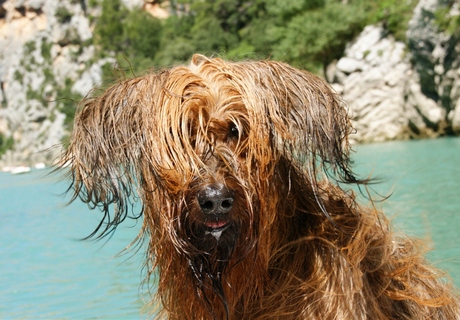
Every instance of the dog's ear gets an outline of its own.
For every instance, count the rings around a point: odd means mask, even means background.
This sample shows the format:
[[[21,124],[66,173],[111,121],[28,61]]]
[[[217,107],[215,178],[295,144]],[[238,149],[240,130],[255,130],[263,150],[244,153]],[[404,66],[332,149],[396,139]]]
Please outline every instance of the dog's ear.
[[[325,172],[332,173],[339,180],[349,182],[357,182],[350,168],[348,135],[352,132],[352,128],[345,104],[341,98],[326,81],[310,73],[296,69],[286,64],[272,61],[263,61],[254,63],[248,63],[244,68],[243,72],[254,74],[247,75],[255,82],[250,86],[257,97],[251,100],[262,105],[252,109],[264,109],[268,123],[272,148],[289,158],[293,163],[306,170],[312,179],[316,181],[317,169],[320,165]]]
[[[143,198],[143,192],[140,186],[142,169],[140,159],[145,147],[145,113],[152,108],[145,104],[152,104],[154,96],[159,90],[161,75],[148,75],[143,77],[121,81],[96,97],[87,97],[80,103],[78,111],[74,121],[74,128],[69,140],[69,147],[63,154],[59,164],[69,168],[68,174],[71,184],[68,191],[73,194],[72,201],[78,197],[92,208],[99,207],[105,213],[105,218],[98,229],[106,222],[102,234],[106,233],[125,219],[134,202]]]

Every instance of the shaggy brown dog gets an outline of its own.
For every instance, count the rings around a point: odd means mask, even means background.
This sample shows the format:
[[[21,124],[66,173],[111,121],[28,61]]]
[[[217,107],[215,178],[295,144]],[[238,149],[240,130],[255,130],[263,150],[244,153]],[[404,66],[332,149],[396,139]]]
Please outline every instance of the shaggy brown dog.
[[[339,183],[367,183],[356,178],[350,168],[348,136],[352,129],[343,102],[325,81],[311,74],[278,62],[268,61],[232,63],[195,54],[190,65],[121,81],[98,96],[84,99],[81,103],[68,149],[60,161],[72,164],[69,173],[73,195],[104,212],[106,217],[96,232],[108,233],[128,216],[132,202],[141,201],[144,227],[138,240],[148,239],[147,266],[155,291],[158,318],[179,319],[458,319],[460,308],[456,295],[440,273],[424,259],[418,243],[408,238],[394,236],[386,218],[379,211],[358,206],[352,192],[341,189]]]

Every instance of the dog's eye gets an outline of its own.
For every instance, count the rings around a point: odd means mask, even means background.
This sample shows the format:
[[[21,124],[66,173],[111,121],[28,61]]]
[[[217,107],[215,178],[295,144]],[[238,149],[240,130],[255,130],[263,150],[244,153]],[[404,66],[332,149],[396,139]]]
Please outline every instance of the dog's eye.
[[[234,138],[238,138],[239,136],[239,132],[238,127],[234,124],[233,123],[230,127],[230,129],[229,136]]]

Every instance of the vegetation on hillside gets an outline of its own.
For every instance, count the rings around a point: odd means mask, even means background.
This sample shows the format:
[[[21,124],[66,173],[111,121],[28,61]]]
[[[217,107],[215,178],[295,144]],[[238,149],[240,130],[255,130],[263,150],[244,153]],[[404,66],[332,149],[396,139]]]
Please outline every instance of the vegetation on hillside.
[[[208,55],[218,55],[225,58],[236,60],[252,58],[259,59],[274,59],[283,61],[320,74],[330,62],[341,57],[347,43],[353,39],[366,25],[380,22],[391,33],[398,39],[404,41],[407,25],[417,0],[402,1],[398,0],[254,0],[183,0],[169,1],[172,14],[168,19],[160,20],[139,9],[130,11],[124,7],[120,0],[90,0],[90,6],[102,6],[102,15],[92,18],[95,25],[93,42],[99,47],[99,55],[115,54],[121,67],[132,69],[135,74],[152,67],[169,66],[187,61],[193,53],[202,53]]]
[[[452,35],[456,34],[457,38],[460,34],[460,15],[452,16],[450,14],[451,9],[455,2],[454,0],[448,0],[445,5],[437,9],[435,13],[435,24],[438,26],[439,30],[447,33]]]
[[[12,148],[14,144],[14,140],[12,136],[11,136],[8,138],[6,138],[4,134],[0,132],[0,157],[8,150]]]

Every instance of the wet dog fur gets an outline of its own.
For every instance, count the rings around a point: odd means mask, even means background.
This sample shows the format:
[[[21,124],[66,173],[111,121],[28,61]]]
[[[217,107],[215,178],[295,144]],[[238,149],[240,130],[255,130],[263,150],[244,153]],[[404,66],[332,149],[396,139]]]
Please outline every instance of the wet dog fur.
[[[283,63],[271,61],[249,61],[236,63],[195,55],[189,64],[131,79],[123,79],[99,94],[95,91],[81,102],[68,148],[62,155],[61,164],[70,164],[68,174],[72,196],[104,211],[104,219],[95,232],[100,236],[109,233],[130,214],[133,203],[140,202],[142,209],[138,216],[143,219],[142,231],[137,240],[149,242],[146,255],[147,281],[153,288],[153,315],[158,318],[185,319],[459,319],[460,309],[457,295],[441,272],[431,266],[423,256],[424,250],[418,241],[393,234],[390,224],[381,212],[358,204],[352,191],[342,187],[348,183],[365,185],[368,181],[357,179],[350,166],[348,135],[353,132],[344,102],[323,79]]]

